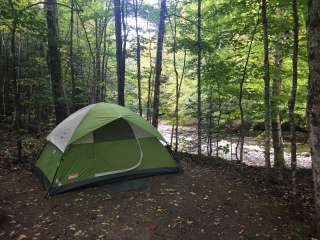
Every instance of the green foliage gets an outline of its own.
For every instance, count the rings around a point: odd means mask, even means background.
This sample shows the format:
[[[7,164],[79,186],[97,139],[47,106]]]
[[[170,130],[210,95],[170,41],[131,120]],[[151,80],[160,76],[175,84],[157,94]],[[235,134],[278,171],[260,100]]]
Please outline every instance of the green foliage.
[[[208,120],[211,113],[215,122],[219,117],[222,122],[239,117],[238,99],[239,95],[239,85],[242,78],[251,37],[257,23],[258,23],[246,74],[243,99],[245,116],[248,120],[261,121],[263,117],[263,59],[262,28],[260,20],[260,2],[255,0],[203,0],[202,32],[203,66],[202,72],[204,119]],[[73,55],[76,83],[76,102],[83,106],[88,103],[92,81],[96,77],[95,70],[96,54],[99,54],[95,44],[100,44],[100,54],[101,68],[104,72],[97,86],[105,101],[116,102],[117,81],[116,74],[115,46],[113,14],[113,2],[102,0],[76,0],[74,12]],[[23,92],[23,100],[26,107],[34,108],[38,105],[52,104],[46,56],[46,22],[43,3],[29,8],[35,2],[28,0],[17,0],[8,5],[6,1],[0,1],[0,30],[3,48],[9,49],[10,45],[9,41],[13,21],[19,19],[17,27],[17,46],[20,50],[19,61],[19,83]],[[196,40],[197,6],[195,1],[182,1],[170,0],[168,5],[160,103],[161,118],[172,122],[175,108],[175,72],[173,66],[173,37],[170,25],[175,17],[177,26],[177,43],[176,47],[177,71],[182,74],[184,50],[187,51],[186,69],[180,97],[180,123],[191,123],[195,121],[196,105],[196,68],[197,46]],[[283,68],[281,72],[282,90],[280,97],[275,100],[280,104],[283,121],[287,118],[286,110],[292,75],[292,34],[293,22],[291,14],[291,0],[278,1],[270,0],[268,6],[270,46],[271,80],[278,76],[274,66],[275,47],[281,37],[282,44]],[[157,26],[159,18],[159,8],[158,4],[139,3],[139,14],[141,46],[142,98],[144,114],[147,112],[148,82],[151,75],[151,84],[156,51],[157,33]],[[138,110],[136,68],[136,45],[135,26],[132,1],[128,1],[127,26],[128,34],[126,62],[126,102],[133,109]],[[61,0],[59,4],[59,26],[64,86],[70,105],[72,88],[70,68],[70,0]],[[306,90],[308,74],[305,21],[307,0],[299,1],[300,27],[299,79],[297,101],[297,114],[305,116]],[[1,52],[1,56],[5,56],[5,52]]]

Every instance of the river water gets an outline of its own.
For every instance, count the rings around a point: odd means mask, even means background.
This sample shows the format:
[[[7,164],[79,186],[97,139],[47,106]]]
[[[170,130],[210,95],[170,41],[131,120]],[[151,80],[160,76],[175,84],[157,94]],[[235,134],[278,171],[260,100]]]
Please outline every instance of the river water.
[[[248,137],[245,140],[243,161],[246,165],[253,166],[265,166],[264,149],[263,140],[258,138]],[[179,151],[191,153],[197,153],[197,131],[196,127],[192,126],[183,126],[179,128]],[[227,160],[236,160],[236,148],[238,137],[234,135],[220,140],[218,146],[219,151],[219,156]],[[297,164],[299,168],[310,168],[312,167],[310,154],[307,143],[298,143],[297,144]],[[171,130],[171,126],[166,124],[160,124],[158,129],[167,141],[170,144]],[[287,166],[290,166],[290,145],[288,141],[284,141],[285,159]],[[207,144],[205,140],[203,140],[202,150],[203,154],[207,154]],[[216,154],[217,145],[214,139],[213,140],[212,148],[213,152],[214,157]],[[271,149],[271,161],[273,165],[273,152]]]

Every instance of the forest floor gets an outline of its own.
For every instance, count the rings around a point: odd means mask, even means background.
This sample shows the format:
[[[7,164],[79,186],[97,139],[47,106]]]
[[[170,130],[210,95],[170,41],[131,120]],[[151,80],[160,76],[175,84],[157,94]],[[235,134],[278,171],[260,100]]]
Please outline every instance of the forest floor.
[[[205,157],[199,161],[195,155],[179,154],[175,157],[180,158],[184,172],[179,174],[158,176],[147,178],[141,187],[130,191],[117,191],[108,185],[78,190],[55,196],[50,199],[45,198],[45,192],[37,178],[32,173],[30,164],[15,164],[12,155],[14,145],[12,141],[12,134],[0,130],[1,153],[0,158],[0,239],[113,239],[125,240],[164,239],[168,240],[183,239],[224,239],[228,240],[239,239],[311,239],[312,191],[311,170],[303,170],[298,174],[299,194],[298,211],[292,211],[290,205],[289,183],[286,174],[282,183],[272,184],[265,179],[266,173],[264,168],[256,168]],[[37,155],[28,149],[40,149],[38,142],[29,140],[25,151],[27,160],[34,160]]]

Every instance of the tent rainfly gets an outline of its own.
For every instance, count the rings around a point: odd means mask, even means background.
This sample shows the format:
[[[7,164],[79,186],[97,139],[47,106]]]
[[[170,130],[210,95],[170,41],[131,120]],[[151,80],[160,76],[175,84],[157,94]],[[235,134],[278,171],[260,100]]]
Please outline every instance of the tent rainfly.
[[[36,170],[48,192],[51,195],[102,182],[112,182],[121,180],[167,173],[175,173],[179,171],[178,165],[171,155],[166,147],[161,143],[166,141],[157,130],[141,117],[126,108],[120,106],[115,104],[103,103],[97,103],[85,107],[75,112],[58,125],[47,137],[47,143],[35,165]]]

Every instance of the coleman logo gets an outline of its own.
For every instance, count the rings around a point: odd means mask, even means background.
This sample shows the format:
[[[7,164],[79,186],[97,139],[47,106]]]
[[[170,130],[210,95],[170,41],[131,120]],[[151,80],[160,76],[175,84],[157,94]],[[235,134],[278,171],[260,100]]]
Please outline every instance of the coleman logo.
[[[68,180],[71,180],[79,177],[79,173],[75,173],[73,174],[72,174],[68,176]]]

